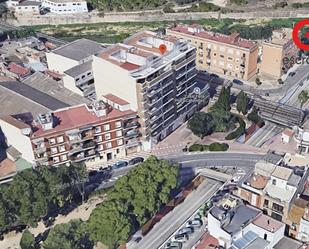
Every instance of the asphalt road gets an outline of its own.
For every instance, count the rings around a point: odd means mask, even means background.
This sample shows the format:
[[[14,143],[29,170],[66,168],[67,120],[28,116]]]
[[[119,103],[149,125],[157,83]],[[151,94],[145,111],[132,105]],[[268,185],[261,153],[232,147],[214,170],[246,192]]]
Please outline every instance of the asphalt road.
[[[204,153],[180,154],[176,155],[164,156],[161,158],[167,160],[174,161],[181,164],[180,175],[184,177],[184,179],[187,175],[189,179],[194,172],[194,168],[207,167],[233,167],[248,168],[252,168],[258,160],[262,159],[264,155],[260,154],[235,153],[225,152],[211,152],[209,153]],[[113,186],[116,181],[122,176],[126,175],[134,166],[131,166],[120,169],[114,170],[110,178],[102,182],[98,188],[99,189],[107,188]]]
[[[188,196],[182,204],[178,206],[170,213],[166,216],[158,223],[154,227],[139,243],[129,248],[132,249],[150,249],[159,248],[187,219],[191,217],[192,214],[215,193],[222,185],[222,183],[214,180],[206,179],[197,189]]]

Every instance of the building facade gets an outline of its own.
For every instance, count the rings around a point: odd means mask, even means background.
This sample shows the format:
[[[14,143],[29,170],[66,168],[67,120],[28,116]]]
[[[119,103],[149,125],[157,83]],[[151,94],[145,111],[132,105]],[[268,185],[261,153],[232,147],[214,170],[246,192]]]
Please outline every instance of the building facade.
[[[127,153],[139,151],[139,127],[136,112],[132,111],[128,103],[124,102],[115,96],[109,95],[104,98],[110,103],[99,101],[92,105],[88,106],[85,104],[69,107],[57,110],[50,113],[40,115],[34,120],[21,122],[22,116],[17,119],[11,116],[2,118],[0,124],[5,135],[10,138],[9,140],[12,145],[22,152],[25,159],[38,165],[47,166],[55,166],[63,164],[69,164],[73,162],[85,162],[91,164],[98,162],[105,162],[117,158],[124,157]],[[20,126],[21,137],[26,145],[21,144],[21,141],[16,141],[16,128],[10,131],[7,127],[16,127],[16,124]],[[113,103],[114,108],[110,105]],[[24,155],[28,155],[27,159]],[[119,107],[117,110],[115,106]]]
[[[69,14],[80,13],[84,13],[88,12],[87,2],[83,0],[41,0],[42,4],[42,7],[47,8],[51,11],[49,12],[60,14]]]
[[[185,26],[181,25],[177,25],[166,30],[166,34],[189,41],[192,45],[196,47],[196,62],[198,70],[207,70],[224,75],[241,79],[247,80],[253,77],[257,72],[258,50],[258,46],[256,42],[240,38],[239,34],[225,35],[206,31],[198,25]]]
[[[93,58],[93,70],[96,93],[98,97],[108,93],[112,93],[127,101],[131,104],[132,109],[137,111],[140,119],[144,150],[150,149],[152,144],[162,140],[172,132],[194,113],[197,108],[197,103],[192,100],[196,86],[196,79],[195,48],[187,43],[170,36],[164,36],[153,32],[145,31],[131,36],[122,43],[111,46]],[[162,54],[159,48],[162,45],[167,50]],[[208,97],[207,91],[202,91],[206,100]]]
[[[294,65],[295,61],[292,61],[297,58],[297,54],[298,50],[294,43],[292,39],[292,29],[283,29],[274,31],[271,39],[263,42],[262,49],[262,60],[260,68],[260,72],[275,78],[280,78],[283,74],[287,72],[288,69]]]
[[[92,56],[104,49],[104,46],[96,42],[86,39],[79,39],[60,47],[46,54],[47,61],[48,67],[51,70],[61,74],[64,85],[64,87],[69,89],[72,91],[89,99],[94,100],[96,99],[96,96],[94,84],[94,79],[92,69]]]

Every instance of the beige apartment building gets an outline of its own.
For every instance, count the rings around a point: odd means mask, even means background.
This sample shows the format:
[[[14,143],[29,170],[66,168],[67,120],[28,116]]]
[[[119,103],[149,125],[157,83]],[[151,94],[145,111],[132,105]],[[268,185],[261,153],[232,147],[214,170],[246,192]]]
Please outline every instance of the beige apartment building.
[[[208,70],[219,74],[246,80],[252,78],[257,72],[258,46],[256,42],[249,40],[240,38],[239,34],[235,33],[230,35],[226,35],[203,30],[202,26],[196,25],[186,26],[182,25],[178,25],[166,30],[166,34],[187,40],[188,41],[197,48],[196,53],[196,59],[197,69],[202,70]]]
[[[297,52],[298,50],[294,43],[292,39],[292,29],[283,29],[274,31],[272,37],[268,40],[263,42],[262,49],[262,60],[260,68],[260,72],[275,78],[280,78],[283,74],[287,72],[287,70],[295,64],[295,59],[297,56]]]
[[[174,37],[161,35],[154,32],[144,31],[131,36],[122,43],[112,45],[94,57],[92,65],[96,92],[98,98],[104,94],[111,93],[129,102],[133,110],[138,112],[139,120],[143,137],[143,146],[144,150],[149,150],[151,145],[160,141],[170,134],[186,120],[196,111],[198,104],[191,97],[197,92],[196,71],[195,57],[196,57],[195,47]],[[204,94],[204,99],[207,103],[208,93],[206,85],[202,87],[197,91]],[[159,47],[164,44],[166,48],[165,53],[161,54]]]

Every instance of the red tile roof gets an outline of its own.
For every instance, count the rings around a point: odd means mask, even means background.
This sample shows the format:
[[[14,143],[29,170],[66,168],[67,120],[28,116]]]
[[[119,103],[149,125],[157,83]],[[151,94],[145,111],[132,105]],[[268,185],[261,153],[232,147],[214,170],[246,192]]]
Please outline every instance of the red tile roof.
[[[201,38],[210,40],[235,46],[249,49],[255,46],[256,46],[256,42],[249,40],[240,38],[238,33],[234,33],[230,35],[226,35],[212,32],[206,31],[195,32],[189,31],[190,26],[178,25],[177,26],[170,29],[172,31],[194,36]],[[193,28],[197,27],[193,25],[192,28]]]
[[[54,71],[50,70],[45,70],[44,73],[52,77],[52,78],[61,79],[61,74],[58,73]]]
[[[38,130],[33,133],[33,137],[40,137],[51,134],[64,132],[68,130],[74,129],[93,124],[102,122],[106,122],[115,119],[121,118],[129,114],[136,113],[131,110],[125,111],[121,111],[116,109],[112,109],[107,115],[101,117],[97,117],[91,110],[89,110],[86,104],[70,107],[53,112],[54,118],[58,119],[59,123],[53,128],[49,130],[44,130],[41,126],[37,126]]]
[[[208,233],[205,233],[202,239],[198,245],[197,245],[196,249],[204,249],[209,247],[207,246],[210,246],[214,248],[217,246],[219,246],[219,243],[217,239],[212,236]]]
[[[127,105],[130,103],[126,101],[121,98],[119,98],[119,97],[112,94],[105,94],[107,95],[102,96],[106,99],[110,101],[119,105]]]
[[[140,68],[140,66],[132,63],[126,62],[122,64],[121,63],[120,67],[129,71],[130,71]]]
[[[283,134],[288,136],[291,137],[294,135],[294,131],[288,128],[286,128],[283,132]]]
[[[30,70],[27,68],[21,66],[13,62],[8,65],[8,70],[13,73],[17,74],[19,76],[25,76],[30,73]]]

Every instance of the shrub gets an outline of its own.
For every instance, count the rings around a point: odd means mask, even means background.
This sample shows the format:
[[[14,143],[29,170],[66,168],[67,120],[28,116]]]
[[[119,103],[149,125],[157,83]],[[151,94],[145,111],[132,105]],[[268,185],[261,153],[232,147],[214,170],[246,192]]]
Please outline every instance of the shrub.
[[[234,131],[228,134],[225,138],[227,140],[232,140],[237,138],[242,135],[245,131],[246,124],[245,123],[242,119],[243,118],[237,117],[237,122],[239,123],[239,127]]]
[[[227,151],[229,149],[229,145],[225,143],[212,143],[211,145],[210,143],[209,150],[212,151]]]
[[[194,144],[193,145],[189,147],[189,151],[191,152],[202,151],[207,151],[209,150],[209,146],[208,145]]]

